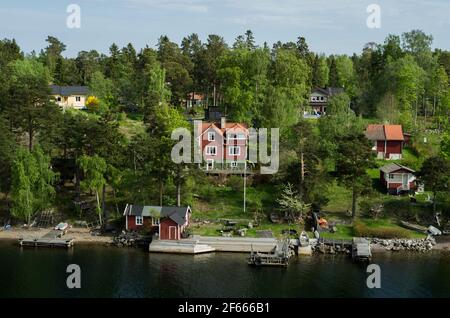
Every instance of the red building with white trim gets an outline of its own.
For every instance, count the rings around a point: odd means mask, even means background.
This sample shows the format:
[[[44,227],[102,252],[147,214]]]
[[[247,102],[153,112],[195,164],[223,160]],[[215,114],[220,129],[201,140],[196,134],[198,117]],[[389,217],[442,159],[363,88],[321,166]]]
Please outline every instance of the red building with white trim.
[[[403,193],[413,190],[417,190],[416,177],[414,174],[415,171],[405,166],[395,163],[391,163],[380,168],[380,181],[384,188],[385,187],[388,193],[397,195]]]
[[[126,230],[134,231],[145,228],[147,230],[159,233],[159,239],[164,240],[180,240],[190,221],[190,216],[192,212],[190,207],[150,206],[144,206],[127,204],[123,214],[125,216]]]
[[[225,117],[221,117],[220,122],[203,122],[200,128],[199,137],[199,143],[204,161],[204,166],[206,171],[216,171],[220,170],[230,172],[236,171],[236,173],[240,173],[246,166],[246,162],[248,154],[248,144],[249,132],[245,124],[240,123],[226,122]]]
[[[402,153],[404,141],[405,140],[403,132],[401,125],[388,125],[372,124],[367,127],[365,134],[368,139],[374,142],[373,150],[377,152],[377,159],[396,160],[402,159]]]

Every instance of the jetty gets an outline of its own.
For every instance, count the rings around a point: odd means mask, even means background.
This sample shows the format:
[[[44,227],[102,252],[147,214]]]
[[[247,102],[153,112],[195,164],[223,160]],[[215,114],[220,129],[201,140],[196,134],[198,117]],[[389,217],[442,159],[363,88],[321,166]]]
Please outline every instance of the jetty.
[[[181,240],[177,241],[173,240],[153,240],[149,245],[149,252],[158,253],[163,253],[186,254],[197,254],[213,252],[215,251],[215,248],[210,246],[206,244],[202,244],[197,240]]]
[[[288,266],[290,257],[293,256],[293,252],[290,249],[290,239],[285,239],[280,242],[268,253],[256,252],[252,250],[250,256],[247,261],[249,265],[258,266],[281,266],[286,267]]]
[[[68,248],[73,246],[75,240],[70,238],[68,239],[64,239],[65,231],[57,230],[53,229],[41,237],[39,238],[23,238],[19,239],[19,243],[21,246],[42,247],[64,247]]]
[[[354,261],[370,261],[372,256],[371,252],[370,243],[367,239],[358,237],[354,237],[352,241],[352,257]]]

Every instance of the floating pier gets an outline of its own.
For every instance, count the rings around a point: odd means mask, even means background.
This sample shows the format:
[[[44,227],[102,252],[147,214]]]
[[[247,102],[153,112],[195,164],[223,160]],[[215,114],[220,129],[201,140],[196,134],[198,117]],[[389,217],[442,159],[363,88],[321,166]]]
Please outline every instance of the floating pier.
[[[74,243],[74,239],[71,238],[67,239],[61,238],[65,233],[65,231],[56,230],[52,230],[40,238],[23,238],[19,239],[19,243],[21,246],[42,247],[65,247],[67,248],[72,247]]]
[[[159,240],[153,240],[149,246],[149,252],[164,253],[187,254],[198,254],[203,253],[214,252],[216,249],[206,244],[200,244],[197,239],[196,241],[190,240],[181,241]]]

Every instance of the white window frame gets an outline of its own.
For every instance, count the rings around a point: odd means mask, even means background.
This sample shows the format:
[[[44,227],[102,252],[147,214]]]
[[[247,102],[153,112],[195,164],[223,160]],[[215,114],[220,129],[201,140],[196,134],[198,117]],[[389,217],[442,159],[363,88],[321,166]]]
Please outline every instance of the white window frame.
[[[205,153],[206,151],[206,155],[216,156],[217,154],[217,146],[206,146]],[[211,153],[211,149],[214,149],[214,153]]]
[[[81,96],[75,96],[76,103],[77,102],[81,102]]]
[[[135,216],[135,222],[136,226],[142,226],[144,224],[144,220],[143,216]]]
[[[215,141],[215,132],[208,132],[208,141]]]
[[[232,161],[230,164],[231,167],[236,168],[237,166],[237,161]]]
[[[159,226],[160,224],[160,218],[156,217],[151,217],[152,226]]]
[[[229,146],[228,150],[228,154],[231,155],[239,156],[240,154],[240,148],[242,147],[238,146]],[[238,151],[236,153],[231,151],[234,149],[237,149]]]

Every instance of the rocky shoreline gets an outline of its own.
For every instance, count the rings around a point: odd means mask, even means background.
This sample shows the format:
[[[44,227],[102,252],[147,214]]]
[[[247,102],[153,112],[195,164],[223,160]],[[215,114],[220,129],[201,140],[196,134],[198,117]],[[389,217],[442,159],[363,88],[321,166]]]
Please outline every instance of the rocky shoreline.
[[[436,245],[436,240],[431,235],[426,238],[422,239],[388,239],[370,238],[371,246],[376,249],[383,249],[389,251],[399,251],[403,250],[408,251],[422,252],[426,252],[432,250]]]

